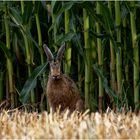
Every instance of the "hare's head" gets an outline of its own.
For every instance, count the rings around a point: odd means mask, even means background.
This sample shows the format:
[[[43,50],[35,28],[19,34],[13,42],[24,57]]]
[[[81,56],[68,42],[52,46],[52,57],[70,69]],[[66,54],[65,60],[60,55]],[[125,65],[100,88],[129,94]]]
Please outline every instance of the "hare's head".
[[[61,78],[61,61],[65,51],[65,44],[63,44],[59,49],[56,57],[55,59],[52,53],[49,48],[48,48],[46,44],[44,44],[43,47],[45,52],[47,56],[48,61],[50,65],[50,74],[53,79],[56,80]]]

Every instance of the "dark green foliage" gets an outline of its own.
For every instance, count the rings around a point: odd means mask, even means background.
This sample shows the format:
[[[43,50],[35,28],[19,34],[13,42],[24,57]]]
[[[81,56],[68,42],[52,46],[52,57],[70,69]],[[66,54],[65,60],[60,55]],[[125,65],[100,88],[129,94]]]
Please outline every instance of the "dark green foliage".
[[[22,90],[21,89],[20,96],[20,100],[23,104],[27,103],[28,99],[29,101],[31,90],[36,87],[37,81],[37,77],[41,75],[45,70],[46,67],[48,63],[46,63],[42,65],[37,67],[38,68],[34,68],[36,69],[32,72],[32,74],[25,83]],[[44,87],[46,86],[42,87],[42,88],[46,88]]]

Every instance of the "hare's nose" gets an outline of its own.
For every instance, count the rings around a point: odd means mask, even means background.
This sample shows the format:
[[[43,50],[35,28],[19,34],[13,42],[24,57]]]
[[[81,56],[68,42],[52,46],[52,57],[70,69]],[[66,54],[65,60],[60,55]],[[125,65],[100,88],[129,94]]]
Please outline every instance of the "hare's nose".
[[[54,80],[59,79],[59,75],[55,75],[52,77]]]

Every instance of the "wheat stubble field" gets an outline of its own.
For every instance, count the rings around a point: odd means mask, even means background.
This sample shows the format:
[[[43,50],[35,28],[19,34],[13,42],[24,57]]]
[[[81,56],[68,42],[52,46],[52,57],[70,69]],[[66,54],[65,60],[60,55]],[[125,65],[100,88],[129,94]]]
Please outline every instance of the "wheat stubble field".
[[[114,138],[121,139],[128,139],[130,138],[135,139],[139,139],[140,137],[140,114],[137,115],[131,112],[125,113],[115,113],[112,111],[107,112],[102,114],[95,112],[97,113],[90,113],[89,115],[88,111],[87,111],[82,114],[78,114],[75,112],[69,116],[67,111],[63,114],[55,113],[54,114],[45,112],[39,113],[33,112],[35,113],[28,113],[17,110],[13,112],[9,111],[2,111],[0,114],[0,139],[116,139]]]

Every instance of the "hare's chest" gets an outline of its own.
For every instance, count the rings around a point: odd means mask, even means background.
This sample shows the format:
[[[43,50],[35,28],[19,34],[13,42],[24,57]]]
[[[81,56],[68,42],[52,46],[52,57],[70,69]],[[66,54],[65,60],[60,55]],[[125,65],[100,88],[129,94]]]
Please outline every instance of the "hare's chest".
[[[48,85],[47,90],[48,99],[49,99],[51,103],[56,104],[54,105],[60,104],[64,106],[70,102],[72,98],[69,93],[70,92],[69,87],[65,82],[62,83],[61,81],[61,84],[57,83],[59,84],[54,83],[50,83],[50,85]]]
[[[53,81],[49,82],[48,80],[47,90],[47,94],[50,96],[54,96],[53,97],[55,96],[59,98],[59,97],[64,96],[66,95],[69,88],[69,86],[67,85],[68,84],[62,81],[61,82],[59,81]]]

